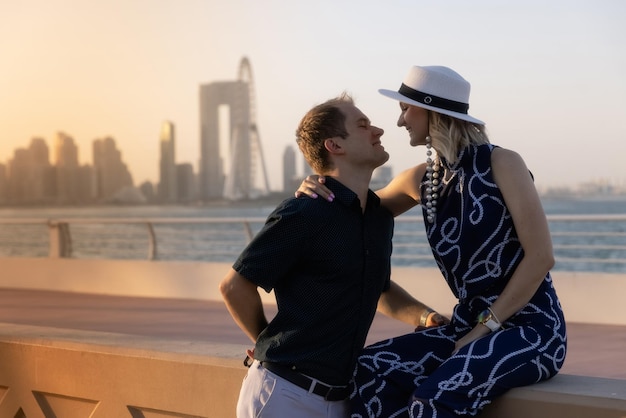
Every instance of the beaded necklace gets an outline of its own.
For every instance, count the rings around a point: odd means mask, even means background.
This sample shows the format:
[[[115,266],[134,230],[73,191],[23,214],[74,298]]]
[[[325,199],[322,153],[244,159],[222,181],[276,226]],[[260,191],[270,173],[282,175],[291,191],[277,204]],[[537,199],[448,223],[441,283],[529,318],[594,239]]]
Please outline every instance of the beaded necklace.
[[[426,218],[429,223],[434,223],[436,217],[438,193],[440,182],[439,176],[440,164],[436,163],[432,157],[432,140],[430,136],[426,136],[426,144],[427,152],[426,150],[427,160],[426,175],[427,179],[426,184],[426,210],[427,214]]]

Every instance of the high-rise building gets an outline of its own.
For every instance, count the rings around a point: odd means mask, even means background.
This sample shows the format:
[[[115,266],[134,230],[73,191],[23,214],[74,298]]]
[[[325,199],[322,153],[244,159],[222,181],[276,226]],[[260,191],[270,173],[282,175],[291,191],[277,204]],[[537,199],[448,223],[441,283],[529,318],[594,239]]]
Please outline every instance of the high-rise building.
[[[287,146],[283,154],[283,191],[287,192],[294,190],[294,181],[297,177],[296,164],[296,153],[293,146]]]
[[[314,173],[312,168],[310,166],[306,160],[302,155],[301,158],[303,169],[303,177],[305,177]]]
[[[0,204],[6,203],[8,200],[8,184],[7,169],[5,164],[0,164]]]
[[[15,203],[25,203],[32,198],[32,193],[28,190],[29,184],[33,181],[31,173],[29,153],[27,148],[16,148],[13,153],[13,157],[9,160],[7,166],[8,170],[8,193],[9,201]]]
[[[102,139],[97,139],[93,141],[93,161],[96,190],[95,194],[98,200],[105,201],[112,199],[116,194],[125,188],[133,186],[133,182],[132,177],[126,165],[122,160],[121,152],[116,147],[114,139],[110,137]]]
[[[197,196],[196,179],[194,173],[192,164],[187,163],[176,164],[176,173],[178,197],[178,201],[182,203],[188,203],[196,200]]]
[[[79,166],[78,157],[78,148],[75,144],[74,139],[70,136],[62,132],[57,132],[54,147],[54,164],[58,167],[62,167],[75,168]]]
[[[36,201],[48,203],[53,200],[56,193],[56,187],[53,174],[54,170],[50,162],[49,153],[49,147],[43,138],[33,138],[29,146],[31,175],[33,176],[33,191]]]
[[[255,108],[254,86],[250,64],[246,57],[241,60],[238,81],[215,82],[200,86],[200,147],[201,156],[199,166],[199,196],[201,200],[207,200],[224,197],[233,200],[269,194],[269,185],[256,121]],[[219,109],[223,106],[229,106],[229,126],[221,132],[228,132],[227,145],[228,149],[220,149],[220,118]]]
[[[28,149],[30,156],[31,164],[35,167],[49,167],[50,165],[49,150],[48,146],[43,138],[36,137],[32,139]]]
[[[95,201],[97,197],[96,192],[96,188],[95,171],[93,166],[86,164],[77,167],[78,179],[76,183],[76,190],[77,202],[82,203],[91,203]]]
[[[249,123],[248,90],[246,83],[238,81],[230,82],[216,82],[200,86],[200,137],[201,154],[199,174],[200,199],[205,200],[222,198],[224,194],[225,176],[225,163],[222,157],[222,152],[228,155],[239,153],[239,161],[245,161],[247,150],[244,146],[239,149],[220,150],[220,133],[219,106],[224,105],[229,106],[230,112],[230,136],[236,131],[240,135],[245,136],[242,142],[246,142],[248,131],[247,127]],[[246,170],[245,162],[239,167],[230,167],[230,169]],[[229,147],[233,145],[232,141],[229,141]]]
[[[175,149],[175,128],[173,123],[169,121],[164,121],[161,126],[160,141],[160,162],[159,169],[158,200],[163,203],[175,203],[178,199],[177,187],[178,187],[176,168]]]
[[[138,188],[141,193],[145,198],[147,202],[151,203],[155,202],[156,198],[156,193],[154,190],[155,187],[153,185],[150,181],[144,181],[143,183],[138,186]]]
[[[55,189],[54,178],[49,160],[49,150],[47,145],[42,138],[33,138],[28,148],[19,148],[14,151],[14,157],[8,162],[7,169],[8,178],[7,184],[9,201],[17,203],[47,203],[51,201],[55,193]]]
[[[377,190],[383,188],[391,181],[393,177],[392,170],[391,166],[384,165],[378,167],[374,170],[370,184],[370,188],[373,190]]]
[[[56,177],[55,181],[57,202],[62,203],[77,203],[82,199],[79,195],[79,183],[82,179],[79,172],[78,149],[74,142],[74,139],[62,132],[57,132],[53,149],[56,169]]]

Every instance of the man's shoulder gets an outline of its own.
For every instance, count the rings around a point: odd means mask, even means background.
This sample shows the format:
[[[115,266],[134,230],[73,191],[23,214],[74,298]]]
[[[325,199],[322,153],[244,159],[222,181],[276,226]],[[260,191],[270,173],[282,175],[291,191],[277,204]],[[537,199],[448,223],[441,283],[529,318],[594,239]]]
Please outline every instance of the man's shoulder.
[[[318,213],[329,210],[333,210],[333,202],[329,202],[321,198],[312,198],[308,196],[301,196],[297,198],[293,197],[285,199],[276,207],[272,213],[272,215],[294,215],[299,214],[306,215]]]

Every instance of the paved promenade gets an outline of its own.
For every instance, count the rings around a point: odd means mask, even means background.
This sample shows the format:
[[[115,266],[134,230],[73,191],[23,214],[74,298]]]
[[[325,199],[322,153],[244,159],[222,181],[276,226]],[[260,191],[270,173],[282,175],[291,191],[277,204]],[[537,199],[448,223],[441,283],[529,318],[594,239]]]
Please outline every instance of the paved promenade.
[[[0,289],[0,322],[81,330],[111,332],[178,340],[223,342],[235,344],[250,345],[248,340],[234,323],[222,302],[191,300],[124,297],[32,290]],[[562,373],[610,378],[624,379],[626,384],[626,326],[615,326],[568,323],[569,349]],[[377,316],[368,338],[369,343],[391,336],[412,331],[407,325],[383,316]],[[276,307],[268,306],[266,311],[270,316]]]

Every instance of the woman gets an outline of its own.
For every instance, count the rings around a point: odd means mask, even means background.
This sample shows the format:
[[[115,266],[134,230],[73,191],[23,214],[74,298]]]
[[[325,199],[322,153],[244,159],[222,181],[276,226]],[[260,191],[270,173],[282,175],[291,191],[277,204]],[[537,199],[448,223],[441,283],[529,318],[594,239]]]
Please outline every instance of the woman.
[[[422,204],[427,237],[438,266],[457,300],[450,324],[420,330],[366,347],[360,356],[354,377],[355,388],[351,397],[354,417],[452,417],[477,414],[494,399],[512,388],[543,381],[556,375],[564,362],[566,351],[565,319],[549,273],[554,261],[549,228],[532,177],[523,160],[517,153],[490,144],[483,122],[468,114],[470,84],[452,69],[438,66],[421,67],[413,66],[398,91],[378,90],[383,95],[399,101],[401,110],[397,125],[408,130],[411,146],[426,145],[427,161],[398,175],[389,185],[377,192],[385,206],[397,216],[418,204]],[[296,192],[332,199],[332,195],[311,175]]]

